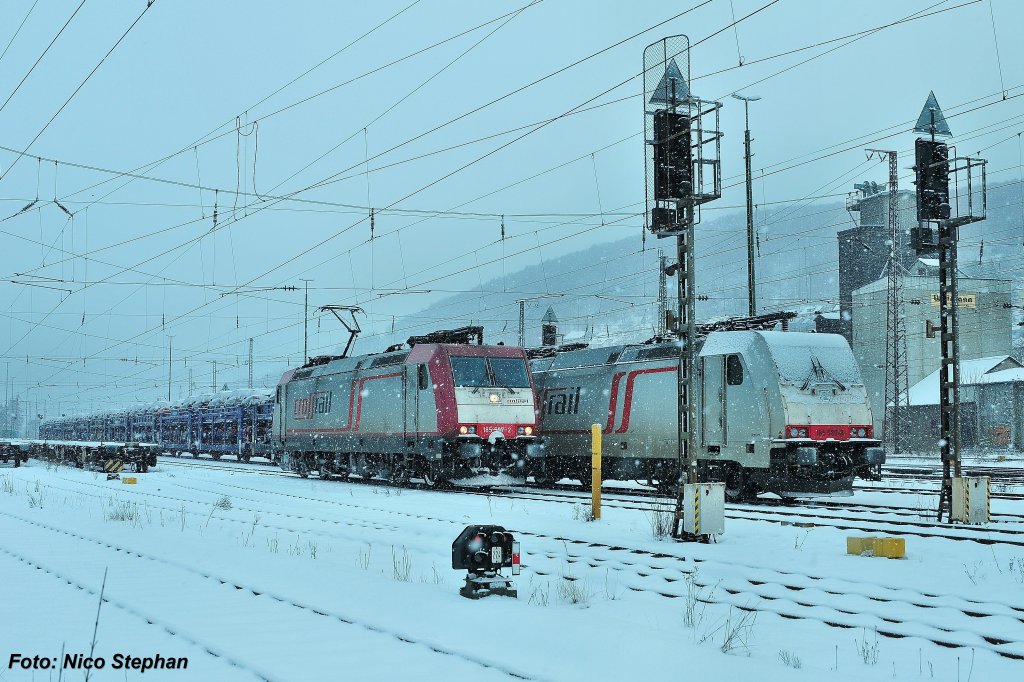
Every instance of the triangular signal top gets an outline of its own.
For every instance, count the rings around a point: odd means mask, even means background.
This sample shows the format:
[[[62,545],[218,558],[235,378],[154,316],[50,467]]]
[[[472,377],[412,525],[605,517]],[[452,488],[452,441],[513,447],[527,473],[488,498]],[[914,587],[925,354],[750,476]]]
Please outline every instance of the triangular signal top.
[[[913,130],[918,133],[928,134],[932,134],[932,112],[934,109],[934,134],[938,136],[953,136],[939,106],[933,90],[929,94],[923,109]]]
[[[652,104],[671,105],[673,92],[672,81],[675,80],[675,99],[678,104],[690,96],[688,85],[675,60],[671,59],[666,67],[665,72],[654,91],[649,101]]]

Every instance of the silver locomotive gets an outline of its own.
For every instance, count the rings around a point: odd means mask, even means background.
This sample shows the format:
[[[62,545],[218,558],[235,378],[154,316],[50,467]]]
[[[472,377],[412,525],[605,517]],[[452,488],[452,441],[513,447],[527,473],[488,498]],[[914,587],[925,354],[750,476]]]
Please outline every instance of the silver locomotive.
[[[854,357],[845,339],[837,335],[767,331],[719,331],[708,334],[695,360],[695,396],[697,400],[697,453],[702,479],[725,481],[729,499],[745,499],[764,491],[786,496],[842,493],[851,490],[854,477],[876,478],[885,455],[873,433],[870,403]],[[639,479],[670,489],[678,479],[677,414],[678,344],[669,342],[571,350],[532,360],[531,369],[537,390],[541,429],[546,441],[546,479],[575,478],[590,484],[590,426],[602,425],[602,468],[605,479]]]

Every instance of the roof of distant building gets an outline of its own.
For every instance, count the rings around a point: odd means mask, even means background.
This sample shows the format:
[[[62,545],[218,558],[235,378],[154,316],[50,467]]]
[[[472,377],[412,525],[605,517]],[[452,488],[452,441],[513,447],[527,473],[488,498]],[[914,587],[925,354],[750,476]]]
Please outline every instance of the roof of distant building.
[[[1024,382],[1024,366],[1008,354],[960,361],[960,386],[973,386],[985,384]],[[909,388],[908,401],[910,405],[938,405],[940,396],[939,387],[939,374],[941,370],[936,370]]]

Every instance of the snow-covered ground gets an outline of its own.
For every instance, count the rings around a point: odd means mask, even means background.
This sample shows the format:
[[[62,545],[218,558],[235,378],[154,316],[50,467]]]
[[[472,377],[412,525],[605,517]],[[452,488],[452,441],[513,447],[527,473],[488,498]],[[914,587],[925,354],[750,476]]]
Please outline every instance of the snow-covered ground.
[[[957,531],[968,540],[954,541],[927,520],[936,498],[927,492],[890,493],[860,491],[840,510],[786,508],[776,515],[731,506],[725,535],[714,545],[681,544],[653,538],[654,503],[609,501],[600,522],[587,522],[584,508],[569,500],[460,494],[301,479],[258,468],[217,467],[164,461],[132,487],[90,472],[49,468],[35,461],[19,469],[0,469],[0,673],[0,680],[58,680],[58,671],[8,669],[11,653],[55,659],[64,652],[89,653],[104,572],[107,576],[94,649],[107,663],[91,680],[214,680],[473,679],[588,680],[737,679],[867,680],[871,679],[1004,680],[1024,678],[1024,533],[1024,502],[996,498],[992,510],[997,522],[985,530]],[[468,523],[497,523],[515,530],[525,555],[518,600],[495,597],[473,602],[457,595],[464,574],[450,570],[451,542]],[[888,534],[909,520],[906,561],[845,555],[845,537],[873,526]],[[113,655],[119,652],[135,656],[188,657],[187,671],[112,670]],[[64,679],[81,679],[82,671],[64,671]]]

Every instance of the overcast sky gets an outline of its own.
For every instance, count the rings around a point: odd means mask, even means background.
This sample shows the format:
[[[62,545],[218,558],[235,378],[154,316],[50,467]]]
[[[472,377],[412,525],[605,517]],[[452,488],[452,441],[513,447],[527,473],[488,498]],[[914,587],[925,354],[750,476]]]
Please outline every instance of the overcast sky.
[[[197,390],[209,389],[216,360],[219,385],[245,386],[248,338],[254,338],[257,382],[302,360],[302,278],[310,278],[310,305],[358,304],[368,311],[362,325],[372,335],[448,292],[480,286],[508,271],[600,242],[635,234],[639,249],[643,220],[641,57],[644,46],[663,36],[685,32],[692,42],[692,91],[705,99],[722,99],[724,197],[710,209],[742,217],[742,104],[727,97],[736,90],[763,97],[753,105],[755,199],[759,204],[815,197],[834,202],[860,179],[884,180],[885,166],[864,160],[865,145],[899,149],[904,187],[909,187],[911,124],[934,89],[962,153],[982,151],[994,182],[1020,178],[1019,133],[1024,127],[1024,48],[1017,36],[1024,10],[1016,0],[912,1],[713,0],[705,2],[528,1],[479,3],[399,0],[368,3],[156,0],[104,61],[104,56],[146,8],[143,1],[77,0],[6,0],[0,10],[0,136],[0,158],[0,343],[15,393],[45,402],[47,414],[166,398],[168,343],[173,335],[173,398],[189,393],[189,370]],[[336,322],[314,319],[310,324],[311,354],[332,351],[342,338]],[[33,65],[74,12],[74,16],[34,69]],[[874,32],[860,33],[915,16],[921,17]],[[375,207],[373,241],[367,207]],[[146,179],[106,173],[136,171]]]

